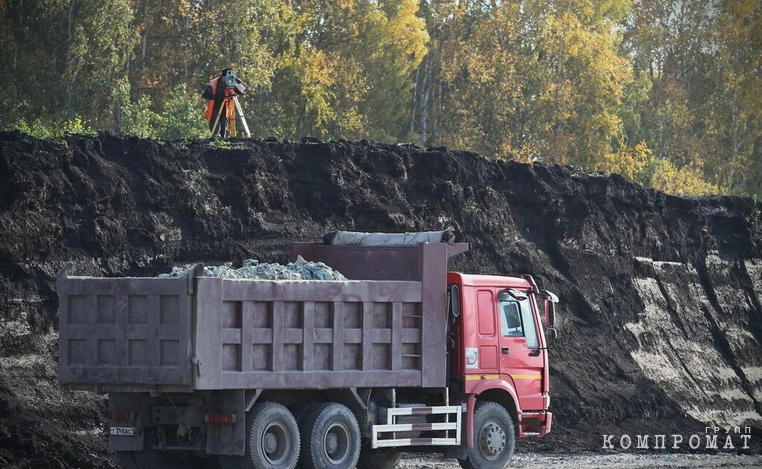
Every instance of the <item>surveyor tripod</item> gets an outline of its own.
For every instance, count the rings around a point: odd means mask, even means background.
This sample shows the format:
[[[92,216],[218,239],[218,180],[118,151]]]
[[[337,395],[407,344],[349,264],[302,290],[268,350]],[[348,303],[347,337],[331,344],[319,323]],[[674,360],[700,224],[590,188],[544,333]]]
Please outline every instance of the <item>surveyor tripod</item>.
[[[228,121],[229,136],[232,138],[236,138],[236,111],[240,116],[241,122],[242,122],[246,137],[251,137],[249,129],[239,101],[236,95],[232,93],[228,94],[226,89],[226,94],[224,99],[220,106],[215,122],[212,128],[211,135],[212,139],[216,135],[223,111]]]

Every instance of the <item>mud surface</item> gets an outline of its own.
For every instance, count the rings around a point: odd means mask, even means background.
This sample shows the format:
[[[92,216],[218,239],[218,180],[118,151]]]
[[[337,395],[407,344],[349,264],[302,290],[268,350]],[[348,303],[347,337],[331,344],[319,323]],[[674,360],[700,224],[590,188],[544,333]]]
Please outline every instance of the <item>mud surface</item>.
[[[762,205],[741,197],[679,198],[644,189],[617,176],[581,174],[567,167],[491,162],[477,155],[434,148],[357,143],[304,143],[234,141],[219,147],[202,141],[187,144],[101,136],[48,142],[13,133],[0,134],[0,467],[110,467],[100,415],[103,400],[87,393],[62,391],[56,384],[56,272],[70,260],[73,275],[155,275],[198,260],[213,264],[255,258],[263,262],[285,262],[288,241],[316,241],[332,230],[435,230],[451,227],[472,246],[470,252],[455,258],[451,268],[469,272],[531,272],[540,284],[561,296],[559,338],[551,351],[554,430],[549,438],[521,444],[520,452],[571,452],[601,448],[601,434],[703,434],[705,421],[753,427],[753,441],[760,442],[762,422]]]
[[[716,455],[652,454],[618,454],[596,455],[587,454],[583,455],[549,454],[519,454],[512,459],[511,467],[530,469],[551,469],[556,468],[597,469],[601,468],[616,469],[633,469],[676,468],[684,469],[691,468],[716,468],[721,467],[727,469],[754,468],[762,467],[762,457],[758,456],[720,454]],[[430,455],[411,455],[405,457],[397,468],[402,469],[460,469],[457,462]]]

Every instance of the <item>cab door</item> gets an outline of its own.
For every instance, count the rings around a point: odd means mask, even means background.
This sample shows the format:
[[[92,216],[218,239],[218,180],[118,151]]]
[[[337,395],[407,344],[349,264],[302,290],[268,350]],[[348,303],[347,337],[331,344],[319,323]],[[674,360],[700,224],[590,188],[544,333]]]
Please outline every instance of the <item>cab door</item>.
[[[500,292],[497,297],[497,306],[498,322],[500,326],[499,340],[500,348],[500,373],[511,377],[514,383],[522,410],[526,411],[543,409],[544,403],[542,396],[542,381],[544,358],[538,334],[538,327],[529,297],[520,301],[504,292]]]

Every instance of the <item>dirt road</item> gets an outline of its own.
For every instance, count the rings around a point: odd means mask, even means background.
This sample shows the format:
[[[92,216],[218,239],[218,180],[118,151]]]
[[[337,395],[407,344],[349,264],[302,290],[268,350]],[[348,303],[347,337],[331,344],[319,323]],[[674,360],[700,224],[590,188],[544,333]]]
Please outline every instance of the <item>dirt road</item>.
[[[549,455],[515,455],[510,467],[531,469],[564,468],[572,467],[578,469],[614,468],[620,469],[683,468],[716,468],[721,467],[726,469],[745,468],[757,468],[762,467],[762,456],[734,455],[726,454],[706,455],[684,454],[640,454],[620,453],[607,455],[602,454],[588,455],[563,455],[559,454]],[[402,460],[397,469],[461,469],[456,460],[444,459],[438,456],[425,455],[410,455]]]

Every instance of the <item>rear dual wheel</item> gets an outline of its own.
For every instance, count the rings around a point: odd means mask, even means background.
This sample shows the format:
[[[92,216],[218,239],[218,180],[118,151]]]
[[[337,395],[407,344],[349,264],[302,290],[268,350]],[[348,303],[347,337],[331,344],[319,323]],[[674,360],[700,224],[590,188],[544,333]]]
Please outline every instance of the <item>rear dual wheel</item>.
[[[219,459],[223,469],[295,469],[298,460],[300,449],[300,438],[299,431],[296,421],[290,411],[280,404],[268,402],[255,405],[246,415],[246,433],[245,456],[220,456]]]
[[[297,419],[287,408],[275,403],[257,404],[246,416],[247,435],[245,456],[219,456],[223,469],[294,469],[298,460],[300,469],[352,469],[357,465],[360,452],[360,431],[356,418],[346,406],[336,403],[324,403],[301,406],[294,409],[299,418]]]
[[[341,404],[335,403],[323,403],[312,406],[306,414],[300,428],[302,437],[301,457],[299,465],[301,469],[352,469],[357,465],[360,452],[360,431],[358,423],[354,415],[349,408]]]

